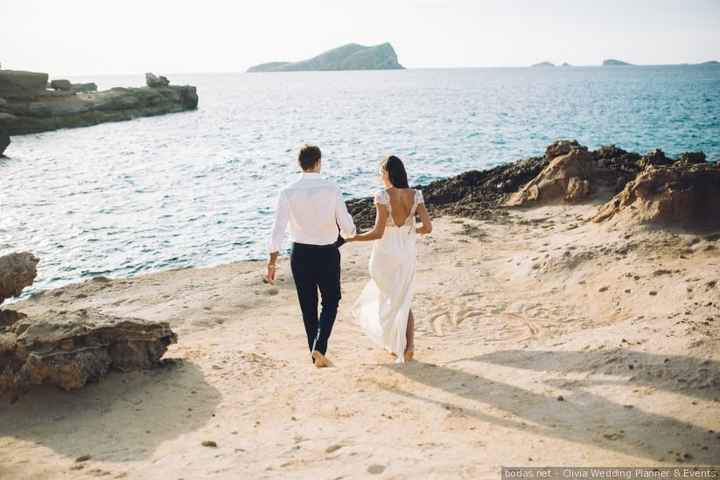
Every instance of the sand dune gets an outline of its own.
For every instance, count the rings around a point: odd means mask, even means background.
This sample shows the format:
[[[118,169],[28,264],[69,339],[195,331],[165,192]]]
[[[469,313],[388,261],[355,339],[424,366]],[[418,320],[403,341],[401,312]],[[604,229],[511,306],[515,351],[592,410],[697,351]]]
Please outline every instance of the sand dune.
[[[444,217],[421,243],[415,307],[418,331],[416,361],[401,367],[371,345],[350,320],[349,309],[365,282],[370,245],[352,244],[343,247],[344,290],[341,310],[328,354],[336,367],[317,371],[310,362],[287,261],[281,264],[280,280],[274,287],[261,282],[262,262],[244,262],[204,269],[186,269],[103,283],[89,282],[51,291],[15,306],[24,312],[95,307],[108,313],[169,321],[180,337],[165,357],[172,360],[162,369],[130,374],[113,373],[100,383],[72,393],[37,387],[13,405],[0,404],[0,478],[161,478],[165,479],[236,478],[498,478],[500,466],[595,465],[630,466],[720,464],[720,236],[590,223],[598,205],[545,207],[512,212],[499,223]]]

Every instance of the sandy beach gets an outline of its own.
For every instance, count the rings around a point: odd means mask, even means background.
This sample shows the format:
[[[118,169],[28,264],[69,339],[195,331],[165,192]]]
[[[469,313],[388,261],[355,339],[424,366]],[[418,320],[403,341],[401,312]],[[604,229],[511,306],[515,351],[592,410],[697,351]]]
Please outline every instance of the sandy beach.
[[[679,232],[591,221],[598,204],[515,210],[490,222],[448,216],[437,219],[434,232],[420,242],[415,304],[417,331],[416,362],[396,366],[391,357],[374,347],[353,323],[348,312],[367,279],[368,243],[343,246],[343,300],[328,354],[335,367],[319,370],[310,362],[287,258],[282,259],[276,286],[262,283],[263,262],[241,262],[209,268],[175,270],[128,279],[96,280],[48,291],[12,306],[26,313],[94,307],[111,314],[169,321],[180,340],[166,353],[167,364],[159,369],[125,374],[117,372],[79,391],[65,392],[49,387],[35,387],[15,404],[0,404],[0,479],[119,478],[207,479],[264,478],[498,478],[501,466],[589,465],[602,466],[718,465],[720,456],[720,235]]]

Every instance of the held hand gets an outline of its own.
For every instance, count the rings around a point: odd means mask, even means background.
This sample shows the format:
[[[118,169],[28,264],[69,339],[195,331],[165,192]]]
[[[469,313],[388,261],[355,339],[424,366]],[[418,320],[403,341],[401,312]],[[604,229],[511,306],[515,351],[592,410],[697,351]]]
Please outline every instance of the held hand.
[[[269,284],[273,284],[276,276],[276,266],[274,263],[268,262],[267,265],[267,270],[266,279]]]

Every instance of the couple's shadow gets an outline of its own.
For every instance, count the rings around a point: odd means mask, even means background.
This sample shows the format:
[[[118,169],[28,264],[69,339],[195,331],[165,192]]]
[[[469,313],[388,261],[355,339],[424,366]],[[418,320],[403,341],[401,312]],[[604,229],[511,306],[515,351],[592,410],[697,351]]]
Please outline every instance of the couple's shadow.
[[[453,394],[465,400],[459,405],[380,384],[381,388],[408,398],[432,404],[488,423],[537,435],[557,438],[640,457],[656,462],[663,458],[667,461],[674,461],[679,452],[683,461],[699,464],[720,465],[720,436],[706,426],[693,424],[664,415],[621,404],[583,388],[611,384],[628,384],[628,380],[592,379],[569,381],[565,378],[544,383],[549,386],[571,390],[561,401],[555,396],[546,395],[507,383],[491,380],[459,368],[418,362],[402,365],[388,365],[392,370],[416,382]],[[651,387],[715,403],[720,392],[716,383],[720,380],[720,363],[683,356],[660,356],[638,352],[627,352],[634,363],[647,371],[645,375],[636,375],[630,385]],[[478,362],[544,372],[589,373],[588,366],[608,359],[602,352],[565,352],[508,350],[455,361],[450,364]],[[701,369],[706,372],[709,386],[697,388],[671,382],[658,382],[657,377],[669,377],[675,372],[696,372]],[[492,415],[488,411],[488,406],[512,414],[515,418]],[[467,399],[478,405],[468,408]]]

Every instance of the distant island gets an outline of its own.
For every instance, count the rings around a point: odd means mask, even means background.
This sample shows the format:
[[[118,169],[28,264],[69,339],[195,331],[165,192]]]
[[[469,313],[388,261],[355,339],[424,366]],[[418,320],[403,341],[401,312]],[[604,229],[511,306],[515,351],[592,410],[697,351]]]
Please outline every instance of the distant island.
[[[632,64],[619,60],[615,59],[607,59],[602,62],[603,67],[604,66],[631,66]]]
[[[532,65],[532,67],[555,67],[555,65],[553,63],[546,61],[538,63]]]
[[[571,67],[572,65],[566,62],[564,62],[560,65],[563,67]]]
[[[384,70],[405,69],[398,62],[397,54],[389,42],[374,46],[365,46],[357,44],[348,44],[325,52],[312,58],[296,62],[270,62],[250,67],[247,72],[278,72],[301,71],[328,71],[351,70]]]
[[[708,61],[697,64],[698,65],[720,65],[720,63],[719,61],[711,60],[712,61]]]

